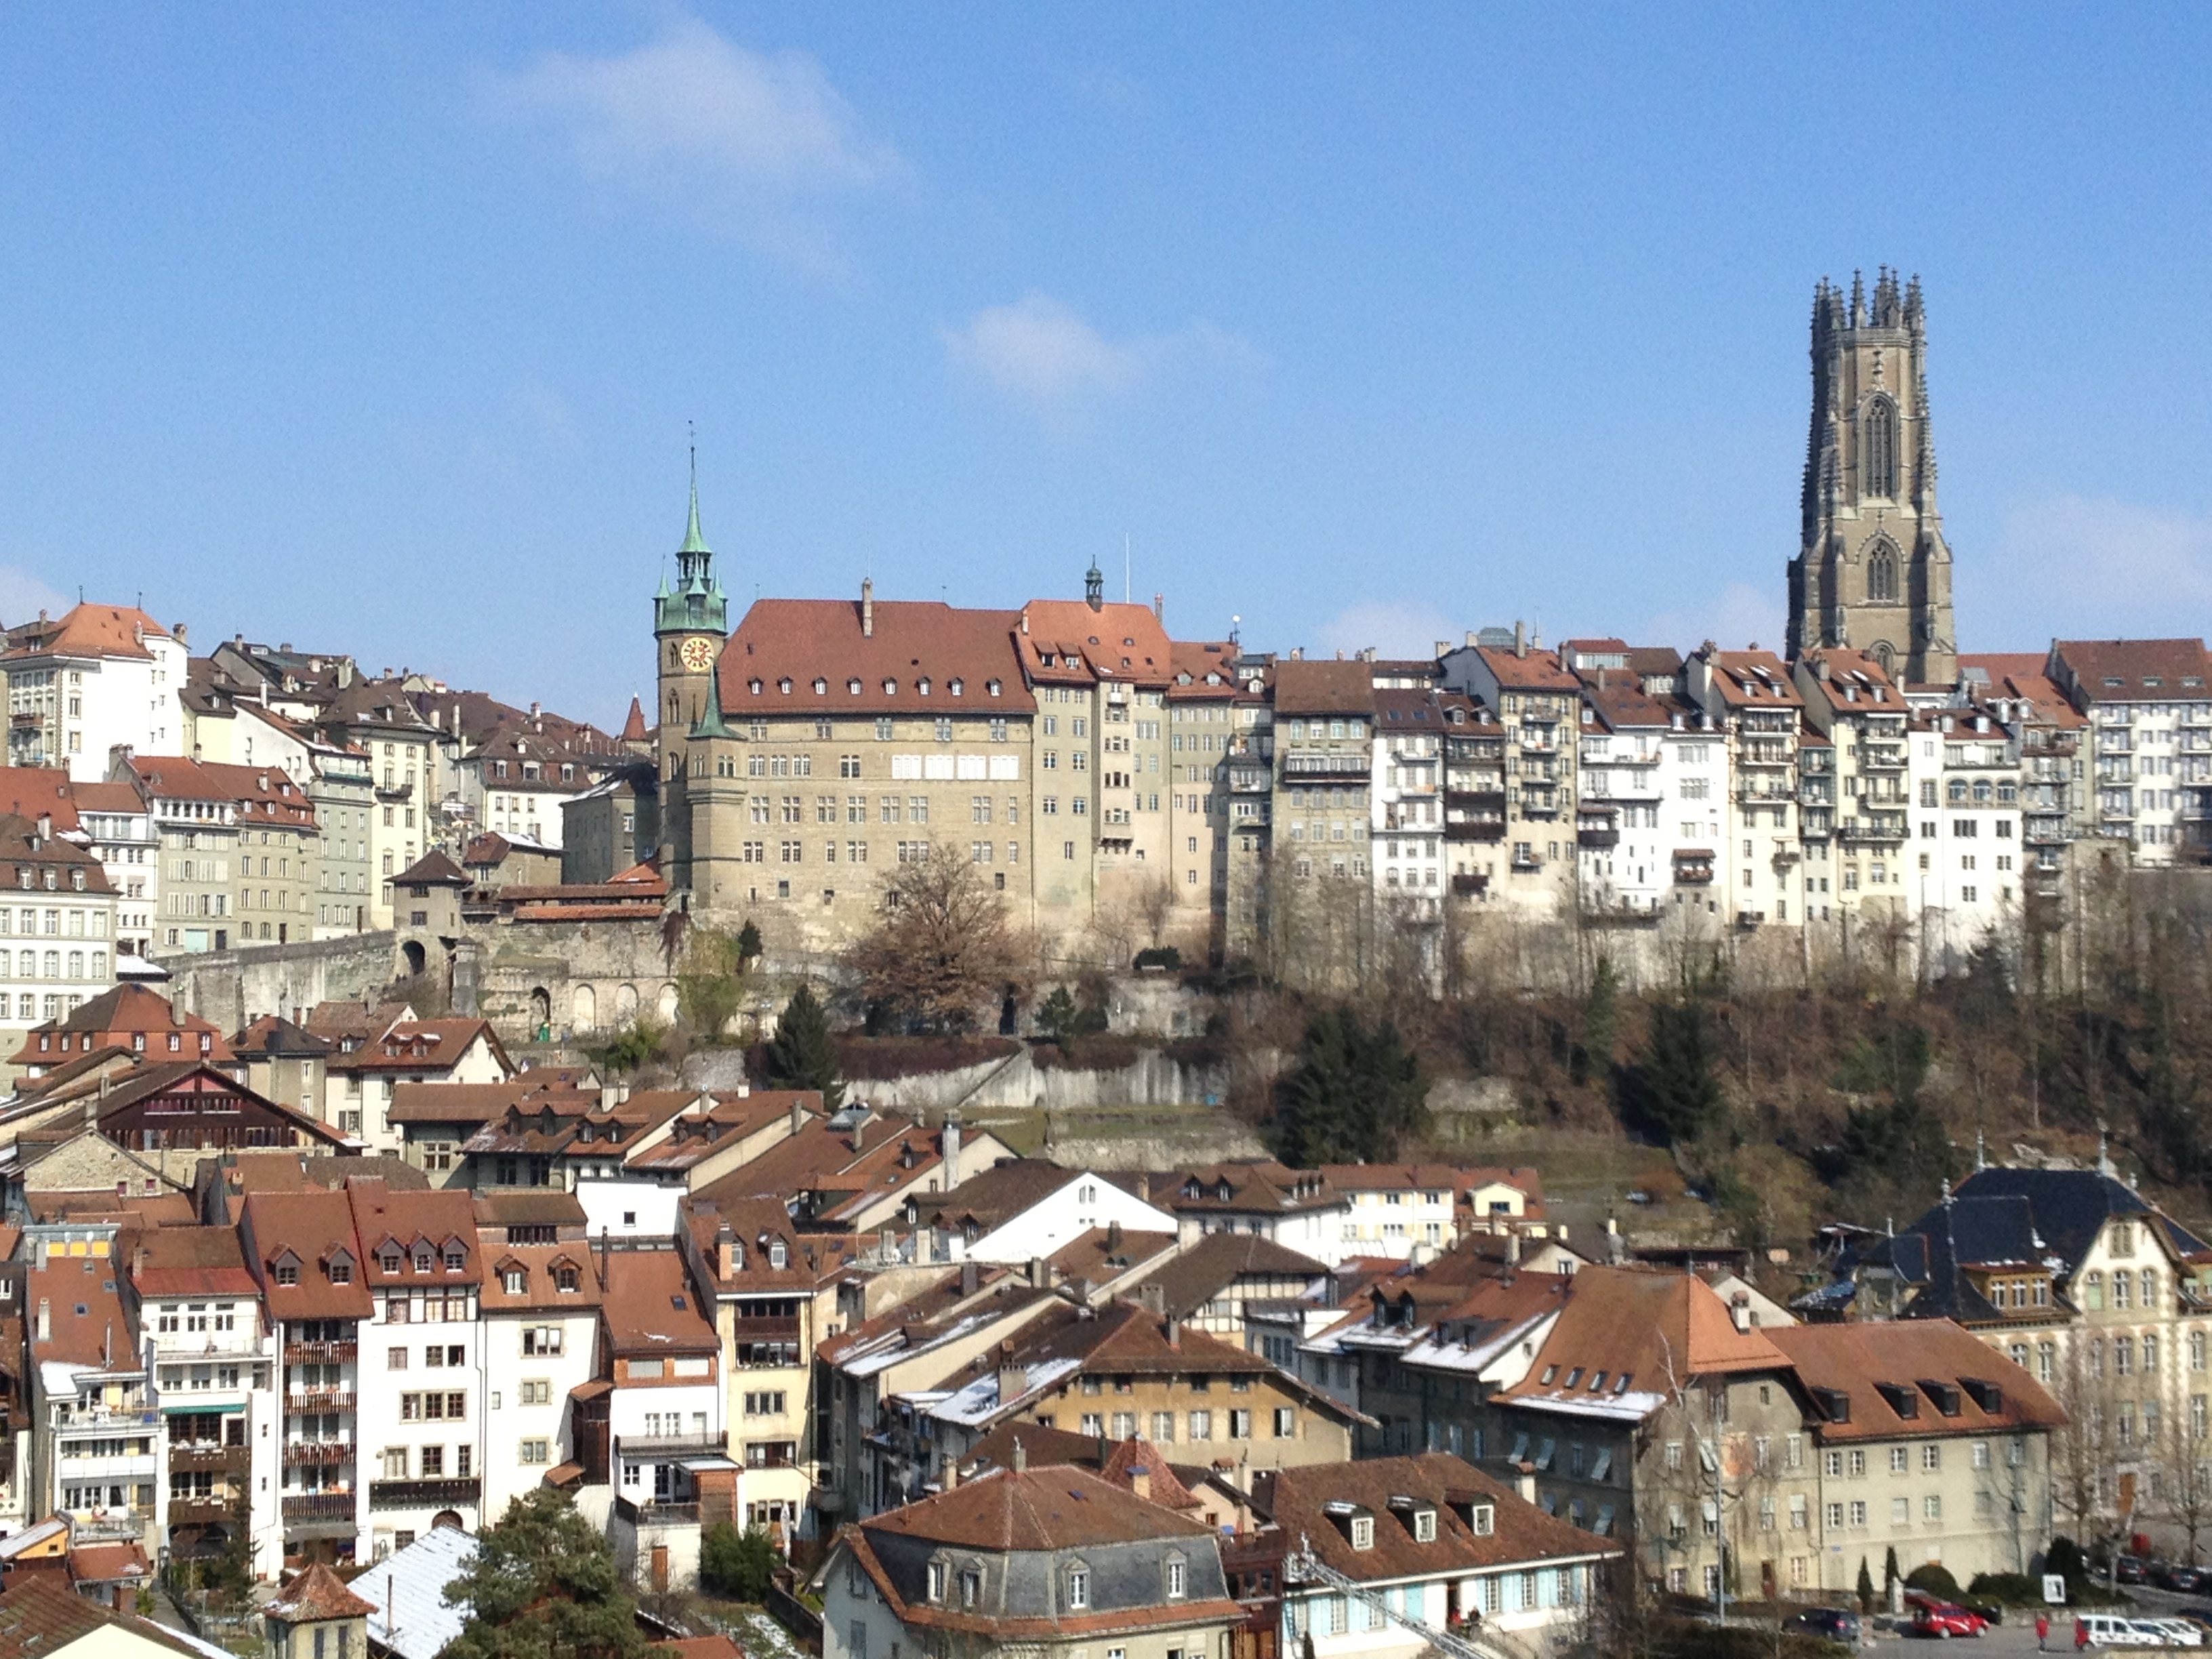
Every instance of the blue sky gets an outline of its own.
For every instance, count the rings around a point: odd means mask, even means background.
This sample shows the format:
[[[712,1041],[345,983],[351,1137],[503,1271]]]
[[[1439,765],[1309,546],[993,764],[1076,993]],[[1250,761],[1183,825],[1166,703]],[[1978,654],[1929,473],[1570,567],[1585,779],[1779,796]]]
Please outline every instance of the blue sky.
[[[1491,622],[1669,642],[1777,643],[1807,426],[1806,325],[1814,281],[1887,262],[1923,275],[1931,313],[1931,392],[1964,648],[2039,648],[2053,633],[2204,633],[2212,604],[2212,10],[2031,8],[671,7],[9,7],[0,21],[0,620],[76,593],[144,601],[203,641],[233,633],[356,654],[607,721],[651,674],[647,598],[682,530],[686,421],[697,423],[704,520],[732,597],[856,592],[995,605],[1077,591],[1090,560],[1166,603],[1175,632],[1276,647],[1411,648]]]

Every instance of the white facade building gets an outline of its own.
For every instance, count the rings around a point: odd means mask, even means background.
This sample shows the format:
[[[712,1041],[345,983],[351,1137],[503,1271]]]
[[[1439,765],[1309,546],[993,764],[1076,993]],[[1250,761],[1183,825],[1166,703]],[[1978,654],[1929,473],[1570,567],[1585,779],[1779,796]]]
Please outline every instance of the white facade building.
[[[522,1245],[499,1243],[487,1235],[483,1241],[488,1272],[481,1299],[487,1405],[487,1449],[483,1472],[483,1508],[487,1524],[495,1523],[514,1499],[542,1485],[549,1469],[573,1460],[575,1444],[571,1392],[597,1375],[597,1349],[602,1297],[588,1248],[580,1242]]]
[[[57,620],[46,617],[10,630],[3,656],[9,717],[8,759],[10,765],[65,767],[74,781],[98,781],[109,775],[111,750],[119,746],[144,755],[176,753],[180,738],[187,653],[185,642],[140,609],[82,603]]]

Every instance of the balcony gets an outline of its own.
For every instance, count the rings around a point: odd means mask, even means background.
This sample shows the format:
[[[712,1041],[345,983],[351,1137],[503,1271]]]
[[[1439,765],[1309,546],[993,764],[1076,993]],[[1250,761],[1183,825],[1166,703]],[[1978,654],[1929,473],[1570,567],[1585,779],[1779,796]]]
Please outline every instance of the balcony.
[[[126,1510],[64,1511],[59,1511],[68,1517],[72,1542],[129,1540],[140,1539],[152,1519],[151,1514]]]
[[[1673,874],[1674,882],[1679,884],[1710,884],[1714,879],[1714,856],[1710,853],[1697,854],[1678,853],[1674,855]]]
[[[1448,810],[1486,811],[1503,814],[1508,798],[1503,787],[1475,789],[1449,787],[1445,792],[1445,803]]]
[[[696,1501],[681,1502],[657,1499],[641,1504],[618,1494],[615,1500],[615,1513],[636,1527],[699,1525],[701,1518],[701,1505]]]
[[[229,1500],[210,1497],[204,1498],[171,1498],[168,1504],[168,1519],[171,1526],[220,1524],[231,1518],[232,1504]]]
[[[1876,813],[1844,820],[1838,827],[1838,838],[1845,843],[1897,842],[1907,839],[1908,827],[1905,813]]]
[[[1902,771],[1906,767],[1907,758],[1904,744],[1868,744],[1861,745],[1859,756],[1859,769],[1863,772],[1887,771]]]
[[[283,1462],[286,1467],[319,1466],[323,1467],[353,1463],[357,1457],[358,1448],[350,1441],[293,1441],[284,1444]]]
[[[1577,829],[1577,844],[1587,848],[1608,848],[1617,846],[1620,839],[1620,832],[1617,828],[1608,825],[1583,824]]]
[[[353,1390],[319,1389],[291,1391],[284,1395],[284,1411],[289,1413],[324,1414],[354,1411],[356,1406],[356,1396]]]
[[[676,1437],[653,1437],[623,1435],[615,1437],[619,1456],[636,1462],[672,1462],[687,1458],[727,1457],[731,1455],[725,1437],[690,1435]]]
[[[1293,752],[1283,757],[1283,774],[1286,779],[1334,778],[1368,778],[1372,766],[1365,752],[1341,753]]]
[[[1560,810],[1555,794],[1536,794],[1525,790],[1519,803],[1521,817],[1529,819],[1549,819],[1558,817]]]
[[[1486,892],[1488,879],[1486,874],[1461,872],[1454,874],[1450,879],[1452,894],[1461,897],[1480,897]]]
[[[1229,788],[1232,793],[1267,793],[1273,787],[1272,775],[1264,770],[1241,767],[1231,769],[1229,775]]]
[[[356,1341],[287,1343],[283,1352],[286,1364],[310,1363],[348,1363],[356,1361],[359,1346]]]
[[[173,1472],[210,1471],[220,1470],[242,1474],[251,1468],[251,1449],[245,1446],[232,1447],[184,1444],[172,1444],[168,1455],[168,1468]]]
[[[444,1508],[476,1505],[479,1503],[480,1482],[475,1478],[373,1480],[369,1487],[371,1509]]]
[[[285,1495],[283,1499],[283,1516],[287,1539],[351,1537],[356,1528],[356,1497],[353,1492],[321,1492]]]
[[[1543,860],[1532,852],[1516,851],[1511,855],[1510,868],[1516,872],[1533,872],[1542,869]]]

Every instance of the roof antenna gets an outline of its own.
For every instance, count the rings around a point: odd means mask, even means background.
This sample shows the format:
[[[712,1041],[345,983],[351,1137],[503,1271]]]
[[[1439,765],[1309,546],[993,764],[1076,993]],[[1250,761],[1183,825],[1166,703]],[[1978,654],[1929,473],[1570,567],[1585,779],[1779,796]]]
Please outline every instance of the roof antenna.
[[[1129,533],[1125,531],[1125,586],[1124,604],[1131,603],[1131,538]]]
[[[1986,1170],[1988,1166],[1985,1155],[1985,1143],[1984,1132],[1978,1127],[1975,1168],[1978,1172]]]

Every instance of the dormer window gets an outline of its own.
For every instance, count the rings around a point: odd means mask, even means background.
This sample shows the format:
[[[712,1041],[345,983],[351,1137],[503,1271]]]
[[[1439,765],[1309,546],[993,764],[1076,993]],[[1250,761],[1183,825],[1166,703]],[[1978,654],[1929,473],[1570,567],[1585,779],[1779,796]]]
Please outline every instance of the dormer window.
[[[428,1245],[418,1246],[414,1254],[413,1264],[415,1273],[428,1276],[434,1269],[434,1255]]]
[[[1188,1565],[1186,1559],[1178,1553],[1171,1553],[1165,1558],[1164,1567],[1165,1592],[1167,1599],[1171,1601],[1183,1599],[1188,1592]]]
[[[352,1282],[354,1262],[349,1253],[340,1251],[331,1258],[327,1266],[328,1279],[333,1285],[347,1285]]]
[[[299,1260],[289,1253],[278,1259],[275,1266],[275,1281],[281,1286],[296,1286],[299,1282]]]
[[[173,1032],[167,1035],[167,1050],[173,1054],[181,1052],[181,1033]]]
[[[1555,1363],[1546,1367],[1540,1379],[1540,1386],[1551,1387],[1559,1373],[1559,1368]]]
[[[403,1264],[403,1257],[397,1247],[388,1249],[380,1256],[380,1267],[384,1274],[395,1276],[400,1273]]]
[[[563,1263],[556,1269],[556,1285],[558,1291],[572,1293],[579,1289],[579,1272],[574,1266]]]
[[[502,1288],[507,1295],[521,1296],[526,1292],[528,1277],[526,1269],[520,1267],[510,1267],[502,1273]]]
[[[1090,1605],[1090,1573],[1086,1565],[1077,1565],[1070,1566],[1066,1574],[1066,1604],[1070,1612],[1086,1610]]]
[[[1350,1525],[1350,1540],[1353,1548],[1359,1551],[1372,1549],[1374,1540],[1374,1522],[1370,1516],[1352,1516]]]
[[[1487,1504],[1478,1504],[1472,1506],[1470,1511],[1470,1532],[1477,1536],[1492,1536],[1495,1532],[1494,1505]]]
[[[1418,1508],[1413,1514],[1413,1537],[1417,1543],[1431,1543],[1437,1540],[1437,1516],[1433,1508]]]
[[[982,1595],[982,1573],[979,1567],[971,1567],[962,1570],[959,1575],[959,1588],[960,1605],[964,1609],[972,1609],[980,1603]]]

